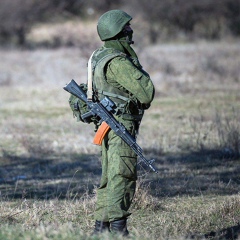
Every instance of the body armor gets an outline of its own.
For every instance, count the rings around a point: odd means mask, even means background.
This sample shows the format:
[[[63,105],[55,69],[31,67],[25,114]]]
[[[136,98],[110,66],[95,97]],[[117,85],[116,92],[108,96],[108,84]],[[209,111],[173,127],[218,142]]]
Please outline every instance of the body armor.
[[[99,100],[103,100],[104,96],[108,96],[116,105],[117,109],[116,110],[116,115],[131,115],[136,116],[138,115],[143,116],[143,110],[138,100],[130,93],[125,89],[122,88],[120,89],[107,82],[106,75],[106,66],[113,58],[118,57],[122,57],[131,60],[127,55],[115,49],[102,47],[95,52],[92,58],[93,83],[94,92]]]

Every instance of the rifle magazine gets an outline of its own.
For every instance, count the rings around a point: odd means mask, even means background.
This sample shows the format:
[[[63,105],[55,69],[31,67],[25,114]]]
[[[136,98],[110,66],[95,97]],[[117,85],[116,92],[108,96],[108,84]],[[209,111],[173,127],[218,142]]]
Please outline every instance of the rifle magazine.
[[[110,129],[109,125],[105,122],[103,121],[97,131],[94,137],[93,142],[96,145],[101,145],[103,140],[103,139],[109,130]]]

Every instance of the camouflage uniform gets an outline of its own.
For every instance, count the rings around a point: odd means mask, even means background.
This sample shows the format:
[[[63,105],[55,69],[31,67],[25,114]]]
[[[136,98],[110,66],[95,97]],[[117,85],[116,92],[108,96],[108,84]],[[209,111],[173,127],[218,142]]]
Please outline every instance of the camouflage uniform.
[[[154,95],[154,87],[148,74],[142,68],[134,51],[130,46],[131,36],[126,42],[126,36],[121,35],[115,39],[105,39],[99,34],[101,39],[105,41],[104,46],[94,52],[92,59],[93,69],[93,85],[95,93],[100,100],[105,96],[107,96],[114,101],[117,107],[117,111],[115,115],[116,119],[123,124],[134,137],[138,130],[145,109],[149,107]],[[129,209],[135,192],[137,176],[137,156],[127,144],[111,130],[110,130],[104,138],[102,145],[102,174],[100,186],[97,191],[97,199],[95,215],[96,222],[104,224],[109,227],[111,222],[113,227],[113,223],[123,219],[124,222],[130,214]],[[125,21],[129,22],[130,15],[126,15]]]

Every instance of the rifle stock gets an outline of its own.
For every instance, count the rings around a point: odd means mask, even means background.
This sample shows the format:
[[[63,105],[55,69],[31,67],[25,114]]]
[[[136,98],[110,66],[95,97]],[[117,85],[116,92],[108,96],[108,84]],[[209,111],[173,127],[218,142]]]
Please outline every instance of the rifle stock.
[[[87,102],[87,96],[85,92],[80,88],[76,82],[72,79],[64,88],[63,86],[63,89],[70,93],[79,98],[85,102]]]
[[[142,162],[146,165],[153,171],[158,174],[158,172],[152,165],[155,160],[147,160],[143,155],[141,147],[137,144],[136,140],[128,131],[123,124],[119,123],[115,118],[112,112],[114,112],[114,104],[107,96],[100,102],[96,102],[88,101],[86,93],[80,88],[74,80],[71,80],[63,89],[74,95],[82,100],[87,104],[89,109],[89,113],[85,113],[89,116],[97,116],[101,118],[102,124],[100,127],[99,132],[96,133],[94,140],[99,145],[110,127],[115,133],[115,134],[122,138],[132,149],[138,156]]]

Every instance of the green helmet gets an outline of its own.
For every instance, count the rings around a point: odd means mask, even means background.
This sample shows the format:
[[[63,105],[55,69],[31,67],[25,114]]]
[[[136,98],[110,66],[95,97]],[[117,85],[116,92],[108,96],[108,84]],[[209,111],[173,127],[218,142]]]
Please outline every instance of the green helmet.
[[[128,22],[132,20],[132,17],[125,12],[121,10],[111,10],[105,13],[99,18],[97,28],[98,34],[101,40],[104,41],[108,39],[112,38],[122,31],[124,27]]]

